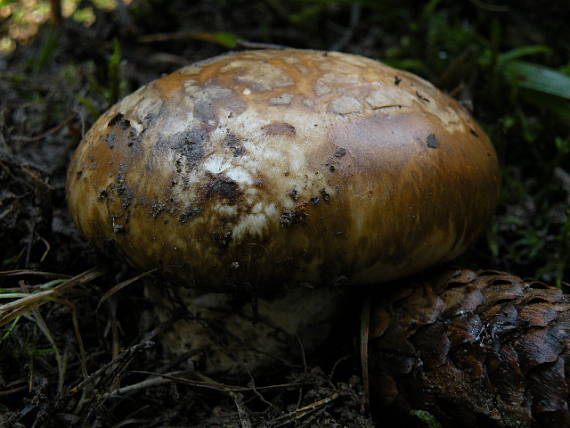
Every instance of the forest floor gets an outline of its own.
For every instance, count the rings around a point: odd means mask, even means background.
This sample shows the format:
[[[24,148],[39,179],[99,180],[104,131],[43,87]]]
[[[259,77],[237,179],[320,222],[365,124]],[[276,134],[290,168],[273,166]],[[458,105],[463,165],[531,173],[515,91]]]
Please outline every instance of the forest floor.
[[[274,43],[298,48],[329,49],[361,54],[419,74],[460,100],[482,124],[497,147],[503,170],[503,194],[496,217],[486,233],[455,265],[471,268],[494,268],[560,285],[570,278],[570,76],[570,42],[559,35],[566,29],[570,8],[560,5],[536,6],[524,0],[516,10],[474,1],[459,5],[433,0],[420,9],[414,2],[332,1],[205,1],[195,2],[146,0],[132,3],[125,11],[112,7],[113,1],[68,2],[65,20],[57,27],[48,21],[46,1],[15,2],[0,0],[0,49],[0,129],[0,297],[5,305],[0,307],[0,426],[212,426],[304,426],[373,427],[373,419],[366,410],[355,337],[359,322],[347,327],[316,354],[270,377],[233,384],[189,374],[183,360],[173,361],[163,354],[159,337],[168,326],[148,317],[152,304],[145,298],[144,287],[165,282],[155,274],[137,279],[140,272],[96,252],[79,234],[66,210],[65,177],[71,154],[90,125],[113,103],[142,85],[187,64],[232,50]],[[435,421],[418,419],[418,427],[437,426]],[[101,297],[114,288],[115,293],[102,303]],[[33,25],[33,16],[43,16],[45,21]],[[385,421],[377,426],[398,426]]]

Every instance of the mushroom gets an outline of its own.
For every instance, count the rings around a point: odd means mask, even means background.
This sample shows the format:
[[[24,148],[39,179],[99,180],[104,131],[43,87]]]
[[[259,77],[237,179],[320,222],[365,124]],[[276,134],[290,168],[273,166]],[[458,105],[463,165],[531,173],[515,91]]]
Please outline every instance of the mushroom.
[[[291,354],[291,338],[308,336],[307,350],[322,342],[346,290],[355,285],[378,284],[408,275],[458,256],[484,230],[498,200],[499,171],[495,149],[481,128],[458,103],[421,78],[364,57],[340,53],[285,49],[236,52],[193,64],[140,88],[104,113],[85,136],[74,155],[68,172],[67,193],[71,215],[85,236],[101,249],[109,250],[141,269],[157,268],[186,287],[178,288],[195,319],[177,324],[165,345],[176,352],[196,348],[203,336],[190,328],[197,320],[213,320],[227,330],[247,336],[261,354],[270,349],[281,356]],[[262,363],[236,350],[224,359],[230,367],[236,359],[246,361],[248,370]],[[158,297],[156,289],[148,292],[168,309],[174,304]],[[287,306],[298,308],[296,315],[287,315]],[[259,328],[258,319],[265,320],[267,331]],[[216,349],[229,350],[227,343],[219,343]],[[285,339],[276,343],[277,329]],[[236,318],[248,320],[239,327]]]

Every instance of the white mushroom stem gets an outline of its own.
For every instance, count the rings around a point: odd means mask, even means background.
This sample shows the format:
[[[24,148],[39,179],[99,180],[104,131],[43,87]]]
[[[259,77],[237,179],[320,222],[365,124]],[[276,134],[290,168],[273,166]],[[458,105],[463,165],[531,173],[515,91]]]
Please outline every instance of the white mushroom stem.
[[[163,342],[169,352],[179,355],[188,354],[189,361],[202,373],[238,376],[247,373],[262,373],[268,369],[303,364],[304,352],[312,352],[329,336],[336,320],[343,314],[342,305],[346,312],[346,303],[340,288],[325,288],[317,289],[295,288],[280,298],[248,300],[236,304],[227,293],[192,294],[188,289],[167,290],[176,294],[176,298],[164,296],[165,290],[150,286],[145,291],[150,301],[156,302],[156,313],[159,321],[166,322],[174,317],[182,303],[186,310],[184,319],[178,320],[165,335]]]

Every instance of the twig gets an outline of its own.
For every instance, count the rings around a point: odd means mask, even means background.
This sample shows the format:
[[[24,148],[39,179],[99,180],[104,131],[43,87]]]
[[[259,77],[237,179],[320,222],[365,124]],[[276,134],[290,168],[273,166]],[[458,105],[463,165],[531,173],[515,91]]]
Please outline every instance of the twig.
[[[271,425],[277,427],[283,426],[289,424],[310,414],[316,411],[332,402],[340,397],[340,393],[335,392],[329,396],[322,399],[314,402],[308,405],[297,409],[279,417],[271,421]],[[275,425],[272,424],[277,422],[277,424]]]
[[[203,381],[196,381],[181,377],[145,371],[132,371],[132,373],[148,374],[166,378],[178,383],[190,386],[213,390],[226,393],[233,392],[245,392],[252,391],[254,387],[231,385],[220,383],[213,380]],[[255,387],[258,390],[285,389],[299,386],[301,383],[287,383],[285,384],[280,384]]]
[[[272,403],[266,399],[256,387],[254,377],[250,374],[249,373],[250,379],[250,384],[252,388],[253,393],[264,403],[270,407],[277,409],[277,407]],[[302,387],[299,388],[302,389]]]
[[[124,372],[135,356],[139,352],[154,346],[154,342],[141,342],[128,348],[121,353],[117,358],[110,361],[98,369],[81,382],[70,389],[70,394],[75,394],[81,390],[82,394],[81,398],[78,402],[76,407],[75,414],[80,413],[87,400],[86,396],[92,395],[99,383],[103,380],[114,377]],[[95,397],[101,405],[108,397],[100,395]],[[88,420],[95,408],[90,407],[86,417]],[[90,384],[95,384],[91,389],[84,388]],[[108,376],[100,376],[109,370]]]
[[[359,4],[355,3],[351,5],[350,14],[350,20],[349,25],[340,40],[331,45],[330,50],[336,51],[337,50],[342,50],[348,43],[351,39],[354,33],[354,31],[358,25],[360,20],[360,13],[361,9]]]
[[[307,376],[306,375],[308,371],[308,368],[306,358],[305,350],[302,342],[300,337],[297,333],[295,336],[298,342],[300,348],[303,366],[303,375]],[[304,391],[302,386],[300,386],[298,391],[298,395],[297,399],[296,408],[299,408],[300,405],[304,395]]]
[[[252,428],[252,424],[246,409],[243,405],[243,398],[241,394],[234,392],[230,392],[229,394],[232,398],[237,408],[238,414],[242,428]]]
[[[11,138],[15,141],[28,142],[34,142],[39,141],[56,132],[60,130],[74,119],[75,115],[73,114],[68,116],[64,121],[42,134],[33,137],[21,136],[14,136]]]
[[[364,396],[361,409],[362,413],[366,412],[369,407],[369,375],[368,352],[368,348],[370,325],[370,316],[371,304],[370,295],[366,296],[362,306],[361,317],[360,342],[360,353],[361,361],[362,379],[364,391]]]
[[[330,403],[340,397],[340,393],[335,392],[329,396],[298,409],[294,410],[291,414],[298,414],[304,416],[309,413],[317,409]]]
[[[0,271],[0,278],[7,277],[30,276],[39,276],[44,277],[50,279],[67,279],[71,277],[68,275],[62,274],[49,272],[37,271],[25,269],[17,269],[19,270]]]
[[[126,350],[120,355],[116,358],[106,363],[101,367],[91,374],[85,379],[75,386],[76,387],[71,388],[71,392],[75,393],[84,387],[88,384],[94,382],[97,377],[103,372],[109,368],[115,366],[117,362],[122,361],[126,359],[133,355],[140,350],[146,349],[154,345],[153,342],[147,342],[145,341],[132,346]]]
[[[34,238],[36,233],[37,223],[36,219],[34,218],[31,222],[32,224],[31,229],[29,235],[29,239],[26,246],[26,250],[24,262],[24,266],[27,268],[30,265],[31,253],[34,242]]]
[[[74,332],[78,345],[80,353],[80,366],[82,374],[85,380],[88,376],[87,367],[86,363],[87,359],[87,355],[85,349],[80,330],[76,307],[73,303],[65,299],[56,298],[55,301],[68,307],[71,313],[72,321]]]
[[[39,239],[43,242],[46,247],[46,248],[40,259],[40,263],[43,263],[45,259],[49,253],[51,249],[51,246],[47,240],[40,235],[38,234]]]
[[[81,127],[81,138],[84,138],[86,130],[85,118],[83,113],[81,110],[74,112],[79,116]]]
[[[27,388],[27,385],[23,385],[18,387],[17,387],[6,390],[0,390],[0,396],[6,396],[10,395],[15,394],[24,390]]]
[[[120,352],[120,332],[119,334],[120,327],[119,322],[116,317],[117,305],[116,298],[111,300],[107,300],[109,311],[109,316],[108,321],[111,325],[112,345],[112,359],[115,360],[119,356]],[[112,384],[112,388],[117,390],[120,386],[120,376],[116,376],[113,380]],[[118,365],[113,368],[117,369]]]
[[[162,376],[156,376],[137,383],[121,387],[105,394],[104,393],[104,397],[116,397],[128,394],[139,390],[144,389],[151,387],[174,382],[172,379]],[[168,374],[174,376],[183,374],[186,372],[173,372]]]
[[[337,369],[340,364],[345,361],[352,357],[350,356],[352,355],[345,355],[337,360],[334,364],[329,375],[329,382],[331,385],[332,387],[333,383],[333,379]]]
[[[62,13],[62,9],[61,0],[51,0],[49,1],[50,7],[50,14],[51,20],[54,26],[59,29],[61,26],[63,17]]]
[[[150,270],[136,276],[127,280],[121,282],[117,284],[107,291],[102,297],[98,303],[96,310],[97,312],[103,302],[116,293],[134,282],[158,270],[156,268],[151,270]]]
[[[48,340],[52,347],[54,351],[55,358],[57,363],[58,371],[58,393],[61,394],[63,390],[66,368],[64,359],[61,354],[56,342],[47,324],[37,308],[37,307],[31,309],[31,316],[34,320],[38,326],[40,330]]]

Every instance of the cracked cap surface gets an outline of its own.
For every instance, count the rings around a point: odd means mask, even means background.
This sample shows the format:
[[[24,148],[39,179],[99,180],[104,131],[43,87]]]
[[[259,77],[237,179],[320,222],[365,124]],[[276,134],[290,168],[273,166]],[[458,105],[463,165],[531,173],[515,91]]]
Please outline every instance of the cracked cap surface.
[[[287,49],[237,52],[193,64],[140,88],[104,113],[86,135],[74,155],[68,173],[67,190],[70,212],[82,232],[100,248],[112,250],[143,270],[156,267],[191,285],[222,290],[246,284],[265,294],[292,284],[370,284],[405,276],[459,255],[484,229],[495,208],[499,191],[499,170],[495,150],[482,129],[458,103],[421,78],[363,57],[339,53]]]

